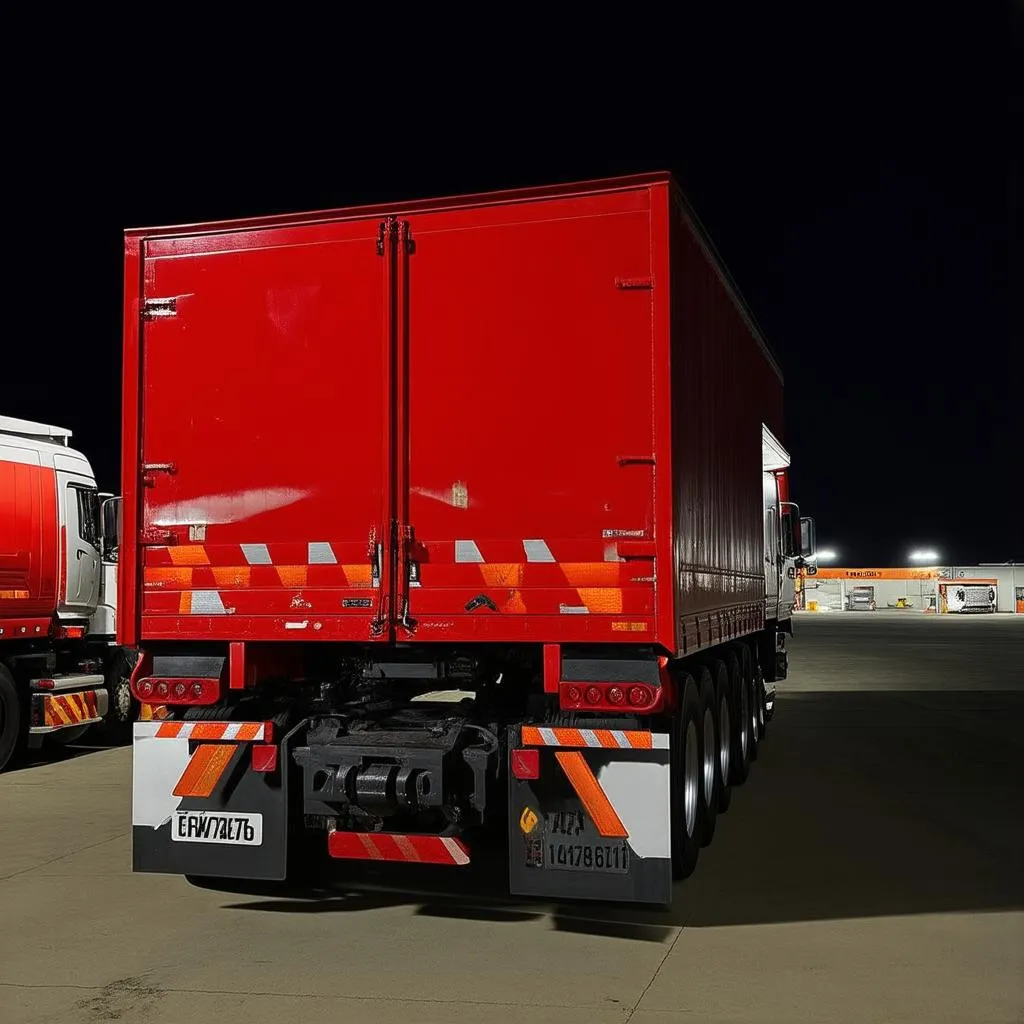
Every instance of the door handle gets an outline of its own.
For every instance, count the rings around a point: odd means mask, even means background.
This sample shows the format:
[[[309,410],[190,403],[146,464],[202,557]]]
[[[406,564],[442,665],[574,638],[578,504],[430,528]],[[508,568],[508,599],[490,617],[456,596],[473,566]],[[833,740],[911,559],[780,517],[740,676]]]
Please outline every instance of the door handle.
[[[177,471],[177,465],[173,462],[167,462],[165,463],[147,463],[142,465],[142,480],[143,486],[150,487],[154,486],[153,476],[158,473],[165,473],[169,475],[174,475]]]
[[[76,557],[79,562],[88,552],[84,549],[79,548],[76,552]]]

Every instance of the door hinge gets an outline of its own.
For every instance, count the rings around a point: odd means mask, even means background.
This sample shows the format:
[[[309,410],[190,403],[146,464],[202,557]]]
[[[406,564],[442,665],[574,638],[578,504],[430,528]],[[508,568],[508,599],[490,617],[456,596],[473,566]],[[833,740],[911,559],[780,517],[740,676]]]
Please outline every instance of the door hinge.
[[[385,254],[387,242],[395,238],[397,234],[398,226],[397,218],[393,216],[389,216],[379,223],[376,247],[377,255],[383,257]]]
[[[402,221],[400,227],[400,241],[405,252],[411,255],[415,253],[415,242],[412,236],[411,227],[408,221]]]
[[[410,255],[415,252],[415,243],[412,237],[410,224],[407,220],[399,222],[397,217],[391,216],[379,223],[376,247],[377,255],[383,257],[385,254],[387,243],[397,238],[400,242],[403,250]]]
[[[178,296],[172,297],[144,299],[142,315],[143,319],[147,321],[162,318],[169,318],[177,316],[177,306]]]

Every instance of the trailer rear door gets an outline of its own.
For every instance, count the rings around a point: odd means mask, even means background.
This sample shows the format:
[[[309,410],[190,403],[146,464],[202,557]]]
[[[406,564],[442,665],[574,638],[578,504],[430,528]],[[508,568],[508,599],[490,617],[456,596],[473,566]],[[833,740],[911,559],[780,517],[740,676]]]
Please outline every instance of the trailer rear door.
[[[385,471],[389,411],[384,261],[377,255],[378,218],[281,229],[153,239],[146,244],[142,344],[142,429],[143,633],[150,638],[200,633],[209,638],[369,638],[380,625],[380,576],[390,499]]]
[[[422,639],[650,639],[654,633],[653,529],[652,278],[649,191],[639,190],[410,215],[401,299],[406,366],[399,381],[399,433],[407,448],[398,466],[399,520],[406,532],[397,599],[399,639],[413,632]]]

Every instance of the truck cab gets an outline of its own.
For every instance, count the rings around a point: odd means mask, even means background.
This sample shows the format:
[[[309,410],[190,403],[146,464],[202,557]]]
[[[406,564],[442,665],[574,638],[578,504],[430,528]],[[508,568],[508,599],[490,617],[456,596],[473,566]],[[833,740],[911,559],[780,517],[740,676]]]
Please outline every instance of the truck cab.
[[[108,676],[120,678],[120,653],[114,645],[116,608],[116,563],[109,555],[116,552],[117,499],[107,496],[111,512],[104,517],[93,471],[87,458],[70,447],[70,429],[0,415],[0,768],[20,745],[39,746],[47,736],[69,743],[106,716],[109,708]]]

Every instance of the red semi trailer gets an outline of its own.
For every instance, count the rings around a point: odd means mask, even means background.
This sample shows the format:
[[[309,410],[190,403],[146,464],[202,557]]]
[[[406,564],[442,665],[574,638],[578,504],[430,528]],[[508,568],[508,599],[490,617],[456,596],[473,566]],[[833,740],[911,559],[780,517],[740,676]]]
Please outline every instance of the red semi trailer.
[[[752,318],[670,176],[661,174],[570,186],[126,233],[121,643],[143,650],[132,684],[139,701],[171,706],[170,720],[135,724],[133,828],[135,870],[255,879],[285,878],[299,837],[316,836],[332,857],[463,865],[473,856],[473,830],[499,821],[508,834],[510,890],[515,894],[668,903],[673,878],[688,875],[754,756],[776,680],[785,675],[784,566],[801,557],[798,511],[786,501],[781,375]]]

